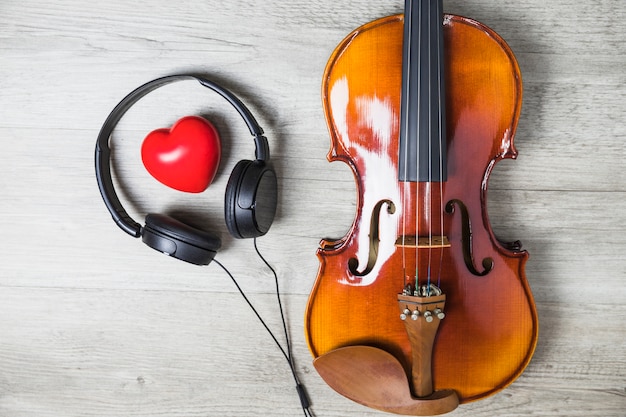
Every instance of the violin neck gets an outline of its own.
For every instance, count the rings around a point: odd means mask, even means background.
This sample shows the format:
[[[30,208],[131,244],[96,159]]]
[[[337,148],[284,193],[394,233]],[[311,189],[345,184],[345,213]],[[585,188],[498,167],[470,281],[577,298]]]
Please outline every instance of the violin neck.
[[[443,19],[442,0],[405,0],[403,54],[399,163],[399,181],[426,182],[444,182],[447,177],[446,154],[444,68],[443,37]]]

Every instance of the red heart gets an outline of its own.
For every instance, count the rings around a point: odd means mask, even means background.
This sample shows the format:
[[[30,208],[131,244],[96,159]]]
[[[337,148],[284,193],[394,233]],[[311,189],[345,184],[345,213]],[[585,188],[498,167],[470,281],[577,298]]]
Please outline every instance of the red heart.
[[[187,116],[177,121],[170,129],[164,128],[155,130],[148,134],[144,140],[141,149],[142,161],[148,172],[156,179],[165,185],[180,191],[195,193],[203,192],[212,181],[216,174],[220,160],[221,152],[221,142],[216,128],[208,121],[203,118],[195,116]]]

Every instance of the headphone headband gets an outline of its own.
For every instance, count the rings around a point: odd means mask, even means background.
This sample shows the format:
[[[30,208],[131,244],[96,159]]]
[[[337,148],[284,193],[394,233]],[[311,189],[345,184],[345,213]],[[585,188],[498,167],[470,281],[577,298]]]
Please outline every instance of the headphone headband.
[[[102,197],[116,224],[124,231],[134,237],[140,237],[142,226],[134,220],[130,216],[123,207],[115,191],[111,174],[109,141],[114,129],[125,113],[137,102],[147,94],[165,85],[175,82],[187,80],[196,80],[203,86],[212,90],[220,95],[234,107],[244,120],[255,142],[255,151],[256,159],[262,161],[268,161],[270,156],[268,140],[263,135],[263,130],[247,107],[230,91],[207,79],[193,75],[182,74],[162,77],[149,82],[137,88],[120,101],[108,116],[99,133],[97,140],[95,154],[95,161],[96,177]]]

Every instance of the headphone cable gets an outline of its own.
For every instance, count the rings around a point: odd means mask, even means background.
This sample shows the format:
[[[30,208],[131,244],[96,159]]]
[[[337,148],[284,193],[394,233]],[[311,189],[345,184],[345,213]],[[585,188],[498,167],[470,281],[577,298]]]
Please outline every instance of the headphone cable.
[[[289,365],[290,370],[296,384],[296,390],[298,394],[302,408],[305,417],[315,417],[310,408],[310,402],[304,386],[299,379],[296,371],[293,357],[291,344],[287,328],[285,316],[280,295],[278,277],[275,270],[261,254],[257,246],[257,239],[254,237],[254,247],[256,252],[259,257],[272,273],[274,277],[276,292],[280,315],[286,342],[286,349],[278,340],[244,292],[231,272],[221,263],[217,260],[213,258],[213,262],[220,266],[231,279],[237,289],[247,304],[251,309],[273,340],[276,345],[279,349]]]

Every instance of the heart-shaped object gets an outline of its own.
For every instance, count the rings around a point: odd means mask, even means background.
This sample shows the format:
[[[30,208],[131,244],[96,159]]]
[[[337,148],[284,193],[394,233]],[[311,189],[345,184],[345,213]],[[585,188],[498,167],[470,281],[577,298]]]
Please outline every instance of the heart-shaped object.
[[[221,155],[221,142],[216,128],[206,119],[196,116],[186,116],[177,121],[170,129],[164,128],[155,130],[149,133],[144,140],[141,149],[141,154],[143,163],[148,172],[157,180],[167,186],[180,191],[195,193],[203,192],[210,184],[216,175]]]

